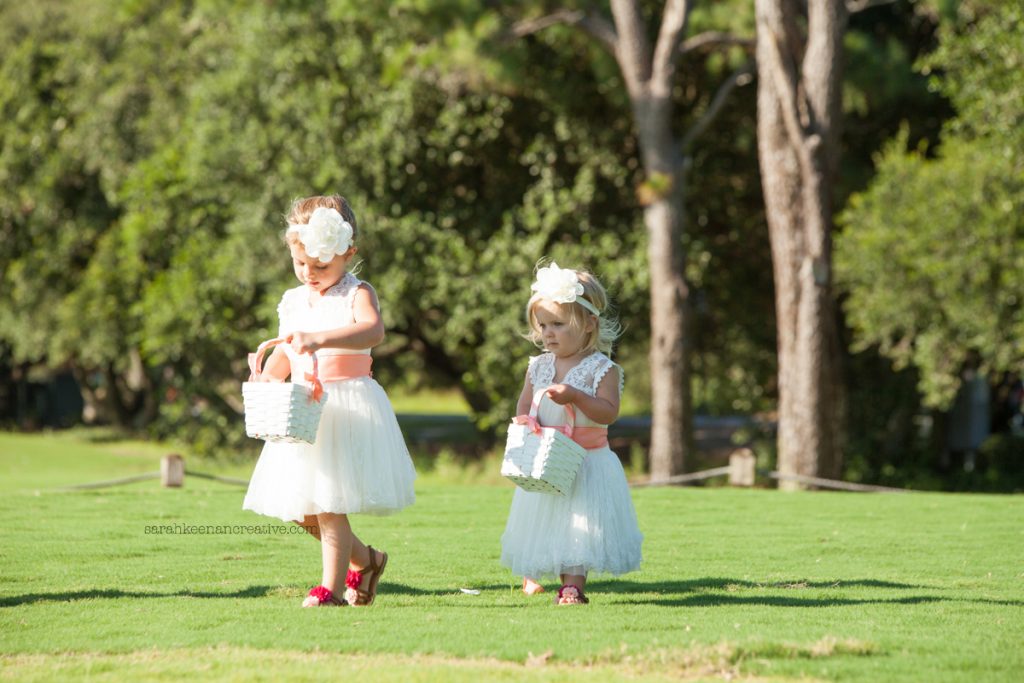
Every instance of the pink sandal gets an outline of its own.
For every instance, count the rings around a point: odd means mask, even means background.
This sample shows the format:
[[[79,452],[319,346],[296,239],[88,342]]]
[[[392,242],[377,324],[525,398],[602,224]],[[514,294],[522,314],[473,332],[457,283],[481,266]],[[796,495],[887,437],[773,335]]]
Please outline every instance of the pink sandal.
[[[588,604],[589,600],[579,586],[572,584],[565,584],[559,590],[556,597],[556,605],[565,605]]]
[[[339,599],[328,589],[322,585],[318,585],[310,590],[302,605],[304,607],[337,606],[347,606],[347,603]]]

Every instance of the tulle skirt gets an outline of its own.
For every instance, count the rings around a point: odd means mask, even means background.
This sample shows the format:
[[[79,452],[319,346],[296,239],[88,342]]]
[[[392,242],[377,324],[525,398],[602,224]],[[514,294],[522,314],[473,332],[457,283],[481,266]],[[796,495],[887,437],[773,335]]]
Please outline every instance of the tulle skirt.
[[[571,568],[570,573],[587,573],[619,575],[640,568],[642,537],[622,466],[614,452],[606,447],[588,451],[569,496],[562,496],[516,489],[502,541],[501,562],[517,575],[535,578],[554,577]]]
[[[327,397],[314,445],[267,442],[255,467],[243,505],[244,509],[284,520],[301,521],[305,516],[326,512],[347,514],[351,513],[390,514],[414,503],[413,486],[415,471],[393,410],[384,391],[376,381],[368,377],[323,384]]]

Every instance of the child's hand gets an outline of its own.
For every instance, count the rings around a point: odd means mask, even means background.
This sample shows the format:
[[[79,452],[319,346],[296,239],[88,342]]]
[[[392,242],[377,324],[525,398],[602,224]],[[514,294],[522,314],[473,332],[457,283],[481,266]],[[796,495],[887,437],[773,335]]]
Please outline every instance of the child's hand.
[[[312,353],[316,351],[320,348],[320,344],[315,333],[296,332],[286,338],[286,342],[290,344],[294,351],[300,354],[305,353]]]
[[[570,386],[563,384],[554,384],[548,388],[545,392],[551,400],[560,405],[563,405],[574,402],[578,390]]]

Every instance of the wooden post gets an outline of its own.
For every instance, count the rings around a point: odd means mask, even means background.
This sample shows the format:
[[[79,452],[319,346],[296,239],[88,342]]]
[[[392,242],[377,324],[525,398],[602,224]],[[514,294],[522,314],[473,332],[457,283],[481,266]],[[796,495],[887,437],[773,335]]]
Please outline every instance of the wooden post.
[[[184,462],[182,456],[177,454],[171,454],[161,458],[161,485],[164,487],[179,487],[183,486],[184,478]]]
[[[755,482],[755,470],[756,458],[753,453],[749,448],[739,448],[730,455],[729,462],[729,484],[733,486],[752,487]]]

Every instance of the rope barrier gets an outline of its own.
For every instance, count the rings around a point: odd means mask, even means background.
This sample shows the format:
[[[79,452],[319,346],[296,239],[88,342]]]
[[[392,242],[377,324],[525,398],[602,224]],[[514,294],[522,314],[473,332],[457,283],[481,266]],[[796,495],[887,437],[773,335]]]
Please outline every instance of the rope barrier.
[[[118,479],[89,483],[59,487],[55,490],[61,491],[93,489],[128,484],[146,480],[160,478],[161,472],[152,472],[134,476]]]
[[[707,479],[723,475],[729,474],[732,469],[728,466],[724,466],[696,472],[673,476],[663,480],[645,482],[633,484],[634,487],[649,487],[676,484]]]
[[[887,493],[913,493],[913,490],[896,488],[877,485],[871,485],[793,474],[786,474],[776,471],[768,471],[758,470],[758,474],[775,480],[790,481],[823,488],[856,492]],[[728,475],[732,473],[733,467],[725,466],[670,477],[663,480],[632,483],[631,487],[635,488],[664,486],[708,479],[718,476]]]
[[[68,491],[98,489],[134,483],[154,479],[161,479],[162,473],[158,471],[117,479],[58,487],[52,490],[59,491]],[[248,486],[249,481],[240,479],[186,470],[184,475],[232,485]]]
[[[870,485],[792,474],[785,474],[775,471],[766,473],[769,478],[785,481],[790,481],[827,488],[850,491],[861,492],[904,493],[911,493],[911,490],[875,485]]]
[[[807,485],[830,489],[858,492],[887,493],[909,493],[911,490],[875,485],[871,485],[793,474],[786,474],[776,471],[767,471],[757,470],[759,475],[782,481],[792,481]],[[735,476],[736,472],[733,466],[723,466],[695,472],[677,475],[662,480],[631,483],[631,487],[638,488],[664,486],[699,481],[726,475]],[[124,478],[59,487],[54,490],[59,491],[90,490],[134,483],[162,477],[162,472],[151,472]],[[236,486],[248,486],[249,481],[241,479],[187,470],[178,469],[180,473],[175,486],[180,485],[183,476],[190,476]],[[745,481],[732,479],[732,483],[751,485],[753,481],[753,465],[752,460],[749,465],[749,478]]]

